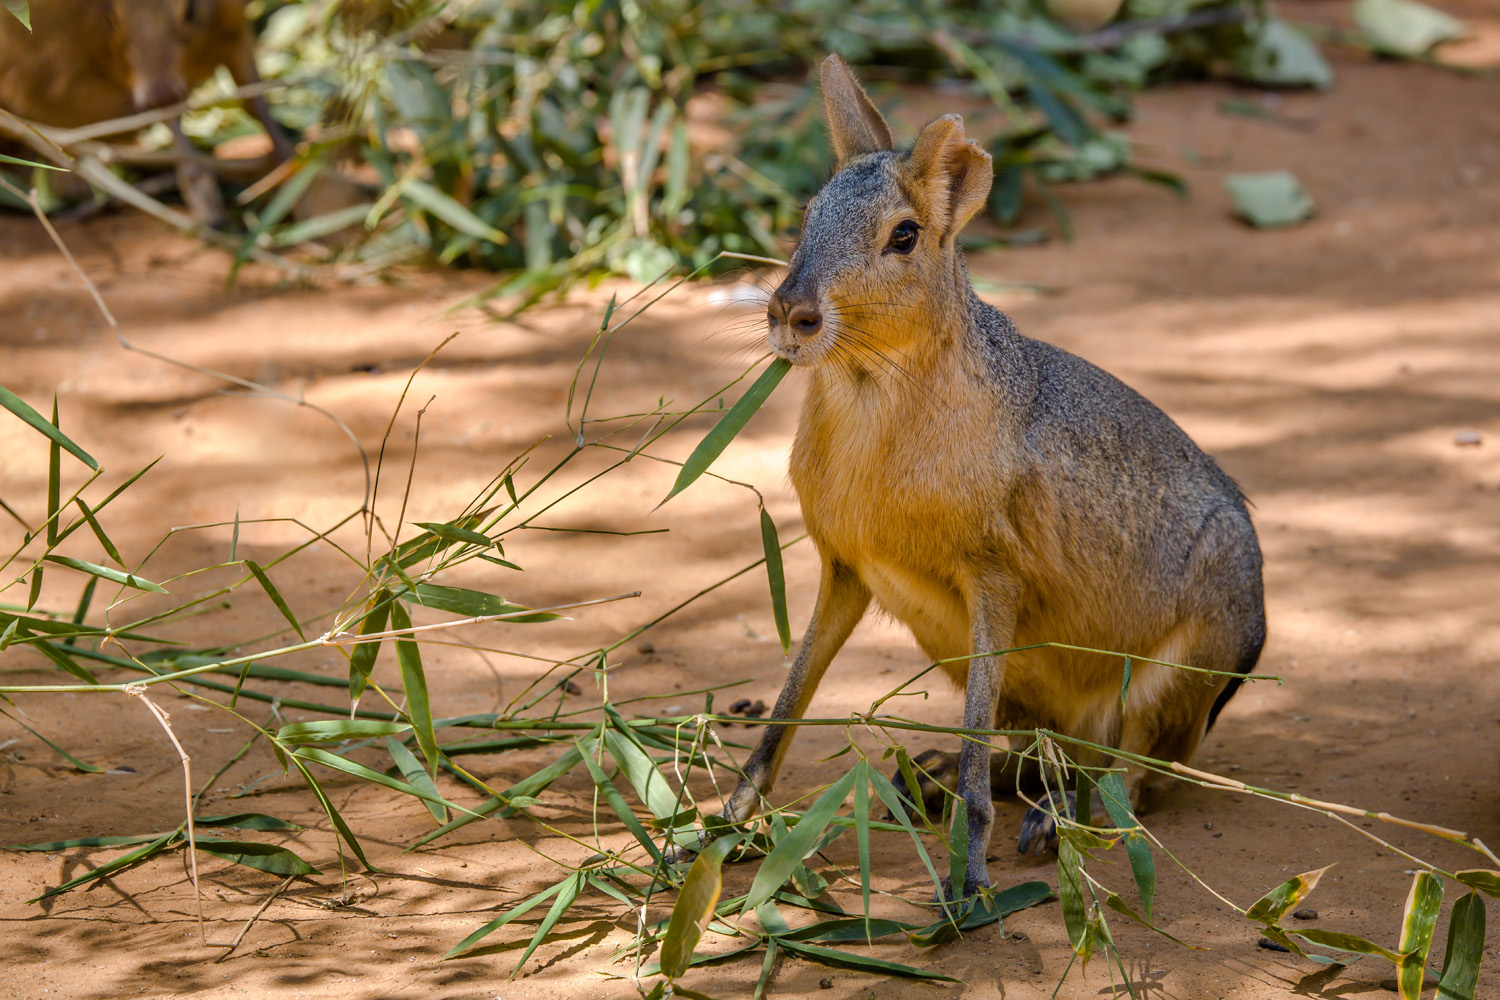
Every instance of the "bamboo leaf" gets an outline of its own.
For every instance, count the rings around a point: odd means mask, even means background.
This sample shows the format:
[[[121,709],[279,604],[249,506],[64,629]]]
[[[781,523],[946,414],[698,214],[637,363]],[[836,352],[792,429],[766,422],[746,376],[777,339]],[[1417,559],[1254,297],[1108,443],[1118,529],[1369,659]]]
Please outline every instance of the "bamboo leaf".
[[[269,873],[281,875],[315,875],[318,871],[288,848],[252,842],[227,841],[210,838],[200,838],[195,842],[198,851],[238,864]]]
[[[722,861],[740,841],[740,835],[727,835],[714,840],[699,854],[690,867],[672,911],[659,956],[662,973],[674,980],[684,973],[692,962],[693,951],[715,911],[722,888]]]
[[[123,566],[124,562],[114,544],[97,520],[94,513],[81,496],[75,496],[74,501],[79,508],[97,539],[110,557],[118,564]]]
[[[277,609],[290,624],[301,640],[306,641],[306,636],[300,624],[291,611],[283,597],[264,571],[257,563],[251,560],[245,560],[245,566],[255,578]]]
[[[597,750],[597,740],[589,739],[579,745],[580,756],[597,788],[612,810],[658,865],[663,864],[663,856],[651,837],[599,765],[593,758]]]
[[[1105,905],[1180,945],[1193,950],[1207,950],[1199,946],[1189,944],[1157,926],[1148,919],[1142,916],[1126,904],[1118,894],[1110,893],[1105,900]]]
[[[434,798],[424,800],[424,804],[440,827],[448,821],[446,809],[433,800],[440,797],[435,782],[412,753],[399,741],[392,737],[387,737],[386,745],[394,763],[405,779],[414,787],[429,793]]]
[[[1081,858],[1079,849],[1071,837],[1060,837],[1058,844],[1058,889],[1064,921],[1071,944],[1076,954],[1082,955],[1086,943],[1087,920],[1082,893]]]
[[[1401,937],[1398,948],[1401,958],[1397,964],[1399,990],[1402,1000],[1420,1000],[1425,973],[1425,965],[1443,896],[1442,882],[1431,871],[1419,871],[1414,877],[1404,908]]]
[[[181,836],[181,830],[173,830],[143,846],[118,857],[43,893],[39,896],[25,902],[35,903],[112,874],[149,857],[159,852]]]
[[[1284,914],[1295,907],[1313,891],[1321,877],[1332,865],[1297,875],[1270,891],[1249,908],[1245,915],[1247,919],[1267,924],[1277,924]]]
[[[791,362],[778,357],[723,417],[694,450],[684,464],[669,494],[662,500],[663,504],[693,483],[718,457],[765,401],[791,368]]]
[[[562,891],[563,887],[573,878],[570,877],[536,894],[477,929],[450,950],[442,959],[450,959],[468,950],[489,934],[526,913],[536,906]]]
[[[397,638],[395,643],[397,657],[407,701],[407,714],[412,722],[419,747],[428,766],[429,774],[435,774],[439,759],[425,675],[419,648],[416,642],[409,638]],[[390,605],[390,619],[393,630],[406,631],[412,627],[409,615],[398,602]]]
[[[112,581],[134,589],[150,592],[165,594],[169,593],[166,589],[142,577],[81,560],[59,555],[49,555],[44,557],[46,561],[97,577]]]
[[[84,773],[102,773],[104,769],[98,766],[84,762],[12,714],[0,708],[0,714],[14,722],[43,742],[56,753],[63,757],[77,770]]]
[[[1120,775],[1111,771],[1095,782],[1106,810],[1115,826],[1123,832],[1127,854],[1141,899],[1146,922],[1150,926],[1156,883],[1156,876],[1153,859],[1148,840],[1140,830],[1140,825],[1130,807],[1128,792]]]
[[[786,881],[811,850],[817,838],[827,826],[850,792],[854,781],[854,771],[851,770],[826,790],[804,814],[802,818],[765,858],[758,869],[741,912],[750,912],[774,894]]]
[[[407,723],[361,719],[338,719],[333,720],[292,723],[284,726],[276,733],[276,739],[283,744],[294,745],[313,744],[375,738],[409,732],[412,727]]]
[[[260,813],[240,813],[235,814],[199,817],[195,817],[195,823],[200,826],[215,827],[224,827],[264,831],[285,830],[296,830],[302,827],[279,818]]]
[[[309,746],[304,746],[296,750],[290,755],[292,759],[320,764],[372,783],[378,784],[417,798],[425,802],[431,802],[460,811],[467,811],[437,794],[400,780],[333,753]]]
[[[415,595],[409,592],[401,595],[402,599],[410,602],[414,600],[424,606],[469,617],[515,614],[519,616],[507,620],[508,623],[532,623],[555,620],[562,616],[542,611],[532,615],[518,614],[530,610],[522,605],[511,604],[496,596],[472,590],[422,583],[416,585]]]
[[[779,938],[779,943],[787,950],[806,958],[827,964],[880,974],[944,982],[960,982],[951,977],[919,968],[819,946],[787,938]]]
[[[409,176],[401,190],[401,197],[438,218],[460,232],[501,245],[507,244],[510,240],[507,236],[483,221],[470,210],[448,195],[422,180]]]
[[[350,657],[348,688],[350,700],[357,703],[367,684],[378,656],[381,639],[357,643]],[[362,620],[360,626],[360,635],[368,635],[385,631],[391,597],[389,589],[379,589],[371,598],[371,607]]]
[[[585,872],[576,872],[565,881],[552,906],[539,925],[508,979],[512,979],[520,972],[526,961],[551,931],[566,911],[578,897],[586,880]]]
[[[763,546],[770,590],[774,620],[784,656],[789,653],[791,643],[783,565],[777,529],[768,511],[762,506],[760,513]],[[860,788],[866,787],[861,783]]]
[[[1481,869],[1457,871],[1454,877],[1461,883],[1495,898],[1500,898],[1500,872]]]
[[[90,468],[97,471],[100,467],[93,458],[52,423],[8,389],[0,386],[0,405],[49,438],[58,446],[72,454]]]
[[[495,544],[489,537],[479,532],[448,523],[414,522],[417,526],[425,529],[440,538],[451,541],[478,545],[486,549],[491,547]]]
[[[1470,892],[1456,901],[1451,915],[1442,971],[1435,1000],[1475,1000],[1479,968],[1483,955],[1485,936],[1486,910],[1484,901],[1476,892]]]
[[[910,943],[922,947],[930,947],[956,939],[960,934],[1000,921],[1008,915],[1055,898],[1050,886],[1042,881],[1027,881],[986,897],[983,893],[966,903],[957,919],[943,919],[924,927],[915,929],[907,936]]]
[[[582,759],[577,745],[568,748],[560,758],[541,770],[517,782],[501,793],[501,798],[492,798],[465,814],[456,818],[441,828],[425,835],[413,843],[412,848],[419,847],[498,810],[498,818],[507,818],[519,810],[509,804],[516,799],[528,798],[543,790],[560,777],[573,769]]]
[[[1290,933],[1312,943],[1353,953],[1373,955],[1383,957],[1394,963],[1400,964],[1401,955],[1356,935],[1319,929],[1295,930]]]
[[[674,816],[677,810],[677,797],[652,760],[636,745],[615,729],[606,727],[603,737],[610,754],[619,765],[641,800],[657,819],[666,819]]]
[[[896,820],[907,832],[916,848],[921,859],[935,885],[940,885],[940,880],[936,870],[918,832],[910,820],[900,794],[889,780],[878,769],[871,767],[868,772],[869,780],[876,793]]]
[[[31,27],[29,8],[27,0],[0,0],[0,3],[30,31]],[[26,162],[18,160],[14,162]]]

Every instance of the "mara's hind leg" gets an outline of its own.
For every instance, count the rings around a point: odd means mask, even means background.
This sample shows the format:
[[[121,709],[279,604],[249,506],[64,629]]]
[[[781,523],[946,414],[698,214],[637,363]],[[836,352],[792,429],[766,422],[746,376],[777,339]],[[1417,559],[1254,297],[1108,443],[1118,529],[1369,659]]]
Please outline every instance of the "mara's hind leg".
[[[1122,721],[1118,749],[1165,762],[1189,763],[1222,707],[1240,684],[1242,679],[1152,663],[1137,666]],[[1245,675],[1255,668],[1264,639],[1264,628],[1258,619],[1238,628],[1220,619],[1183,624],[1151,657],[1172,664]],[[1120,761],[1126,768],[1124,779],[1132,808],[1139,806],[1142,793],[1167,781],[1164,776],[1121,757]]]

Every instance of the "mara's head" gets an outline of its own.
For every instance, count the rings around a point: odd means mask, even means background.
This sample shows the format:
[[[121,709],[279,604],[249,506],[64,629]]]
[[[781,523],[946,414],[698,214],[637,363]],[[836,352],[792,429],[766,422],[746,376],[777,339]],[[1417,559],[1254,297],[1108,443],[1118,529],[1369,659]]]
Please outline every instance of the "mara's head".
[[[956,335],[968,289],[958,244],[958,233],[986,201],[993,178],[991,155],[965,137],[961,117],[952,113],[925,126],[910,150],[896,152],[888,125],[840,58],[827,57],[821,75],[830,136],[837,159],[837,172],[808,205],[801,236],[786,277],[768,303],[769,341],[776,352],[799,366],[831,363],[868,370],[888,365],[893,355],[910,360]]]

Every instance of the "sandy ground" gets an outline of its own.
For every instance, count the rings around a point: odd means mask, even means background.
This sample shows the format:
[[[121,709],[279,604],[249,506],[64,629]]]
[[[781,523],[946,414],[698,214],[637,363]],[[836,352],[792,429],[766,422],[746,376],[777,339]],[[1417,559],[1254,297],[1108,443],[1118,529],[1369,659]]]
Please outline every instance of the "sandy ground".
[[[1285,682],[1252,684],[1226,710],[1195,763],[1250,783],[1435,823],[1500,843],[1496,737],[1500,711],[1500,107],[1494,82],[1341,56],[1335,92],[1276,98],[1281,124],[1219,114],[1232,89],[1206,84],[1147,95],[1129,132],[1147,158],[1190,179],[1190,201],[1126,179],[1067,191],[1078,240],[975,257],[972,270],[990,282],[1041,284],[1058,293],[994,295],[1025,332],[1091,358],[1155,400],[1217,457],[1251,497],[1265,552],[1271,636],[1259,669]],[[621,998],[634,992],[607,959],[628,937],[629,919],[613,900],[587,898],[506,983],[541,910],[490,939],[490,952],[442,964],[441,955],[476,926],[560,876],[539,854],[577,863],[588,851],[524,819],[484,822],[412,855],[401,850],[432,823],[416,801],[329,777],[332,797],[385,874],[340,876],[333,836],[312,798],[258,746],[217,781],[201,812],[265,811],[306,825],[284,841],[322,869],[277,896],[226,961],[199,945],[191,885],[177,853],[37,906],[23,901],[116,855],[118,848],[0,854],[0,997]],[[471,312],[440,313],[478,286],[469,276],[411,275],[396,285],[299,291],[257,270],[226,294],[223,257],[122,215],[63,230],[136,346],[272,386],[337,414],[372,456],[411,369],[450,332],[462,332],[415,381],[388,448],[378,510],[394,525],[420,406],[426,404],[406,522],[448,519],[513,456],[549,433],[520,482],[563,453],[565,386],[596,325],[607,288],[498,326]],[[161,462],[107,511],[105,523],[127,560],[157,580],[227,559],[237,511],[240,555],[266,562],[358,509],[365,479],[356,448],[325,416],[121,349],[34,222],[0,217],[3,384],[40,406],[56,388],[64,425],[103,462],[108,489],[159,455]],[[455,577],[534,606],[642,590],[640,599],[577,612],[574,622],[466,632],[467,642],[565,658],[628,631],[760,556],[754,499],[743,489],[707,480],[653,514],[675,470],[637,461],[548,513],[538,524],[667,534],[518,533],[506,547],[524,575],[485,565]],[[1291,874],[1337,862],[1312,898],[1320,925],[1394,943],[1413,862],[1361,835],[1375,834],[1439,867],[1480,867],[1476,853],[1386,823],[1348,823],[1240,794],[1185,787],[1145,818],[1184,866],[1242,907]],[[176,754],[142,704],[120,695],[19,697],[32,726],[110,773],[78,774],[12,721],[0,718],[0,844],[157,830],[179,822],[183,779]],[[1259,947],[1251,926],[1163,858],[1157,912],[1163,928],[1207,950],[1189,951],[1116,919],[1113,927],[1138,996],[1160,998],[1381,995],[1391,969],[1375,958],[1330,971]],[[716,590],[614,654],[609,694],[693,712],[703,699],[675,694],[744,678],[731,696],[773,700],[784,672],[759,571]],[[903,982],[786,959],[772,981],[777,995],[1049,997],[1068,963],[1068,943],[1054,903],[933,951],[883,944],[869,953],[961,978],[963,986]],[[709,394],[756,354],[755,314],[710,303],[711,287],[683,288],[623,331],[612,347],[591,407],[601,416]],[[425,650],[438,715],[505,710],[544,671],[537,661],[434,644]],[[810,714],[846,717],[924,665],[900,630],[867,621],[836,663]],[[761,486],[785,539],[801,529],[783,467],[802,387],[791,378],[715,469]],[[1222,172],[1292,168],[1319,202],[1317,220],[1294,230],[1250,233],[1230,218]],[[163,630],[186,642],[266,649],[282,620],[261,592],[248,587]],[[360,585],[360,571],[322,541],[271,571],[293,608],[330,610]],[[232,940],[279,879],[205,858],[202,900],[210,941]],[[246,727],[193,701],[161,694],[201,783],[244,744]],[[44,516],[45,448],[13,423],[0,456],[0,496],[33,522]],[[826,783],[842,731],[804,732],[775,798],[787,802]],[[1056,877],[1052,862],[1013,854],[1020,806],[999,804],[990,870],[998,884]],[[877,889],[924,899],[927,877],[901,834],[875,835]],[[590,785],[570,775],[537,808],[552,826],[589,839]],[[759,957],[694,971],[685,984],[718,997],[749,997]],[[817,569],[805,543],[786,553],[794,636],[806,625]],[[465,758],[477,774],[500,787],[538,767],[548,751]],[[57,683],[63,677],[13,648],[0,658],[3,683]],[[940,685],[905,712],[936,724],[957,724],[960,698]],[[1062,997],[1110,996],[1111,972],[1100,959],[1062,985]],[[340,677],[343,659],[324,650],[275,662]],[[232,577],[218,571],[174,582],[175,599],[209,594]],[[68,609],[77,594],[54,572],[41,604]],[[701,420],[657,449],[680,459],[708,424]],[[924,911],[881,895],[880,913],[916,921]],[[282,686],[283,696],[337,701],[330,689]],[[1480,995],[1500,996],[1491,946]],[[1105,864],[1099,877],[1127,890],[1128,871]],[[144,599],[109,612],[125,622],[152,606]],[[727,890],[744,889],[752,868],[730,869]],[[827,857],[848,866],[854,847],[839,841]],[[571,467],[542,493],[582,479]],[[362,547],[352,526],[333,538]],[[74,555],[103,558],[81,540]]]

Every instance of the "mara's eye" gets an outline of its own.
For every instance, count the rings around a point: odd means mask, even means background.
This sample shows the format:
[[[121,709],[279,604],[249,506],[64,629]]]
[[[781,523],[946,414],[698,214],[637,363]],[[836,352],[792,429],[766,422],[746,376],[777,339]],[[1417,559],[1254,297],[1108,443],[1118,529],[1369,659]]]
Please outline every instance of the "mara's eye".
[[[907,219],[898,223],[893,229],[885,251],[904,255],[908,253],[915,247],[920,227],[914,220]]]

